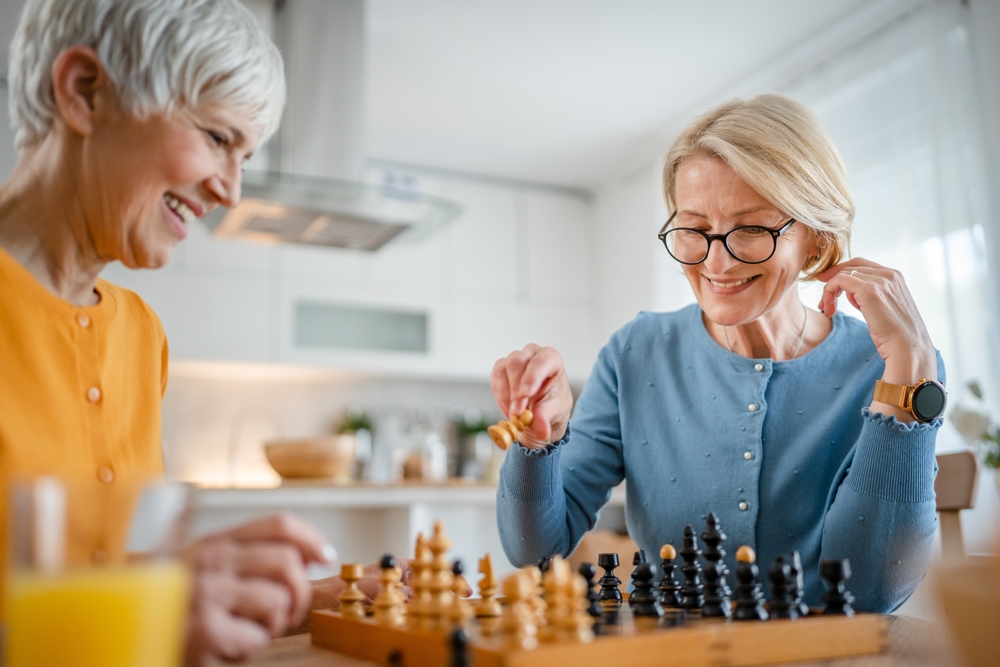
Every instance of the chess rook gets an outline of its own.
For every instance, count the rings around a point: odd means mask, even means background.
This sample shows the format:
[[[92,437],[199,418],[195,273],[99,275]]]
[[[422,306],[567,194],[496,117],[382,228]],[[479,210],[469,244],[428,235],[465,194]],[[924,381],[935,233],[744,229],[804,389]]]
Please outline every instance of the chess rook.
[[[845,583],[851,576],[850,564],[848,559],[841,560],[822,560],[820,570],[820,575],[827,589],[821,599],[824,604],[823,615],[837,615],[854,616],[854,611],[851,604],[854,600],[853,595],[845,589]]]
[[[777,556],[769,571],[768,576],[770,583],[771,596],[770,601],[770,614],[773,619],[796,619],[800,616],[789,594],[788,586],[791,576],[791,567],[785,561],[783,556]]]
[[[533,413],[528,408],[519,415],[514,417],[509,420],[502,420],[497,424],[489,427],[487,431],[493,442],[502,450],[507,450],[512,444],[518,440],[521,434],[533,421]]]
[[[340,603],[340,612],[343,616],[351,618],[364,618],[366,614],[363,603],[366,598],[365,594],[358,588],[357,583],[363,576],[363,565],[356,563],[351,564],[343,564],[341,570],[341,578],[348,586],[337,596]]]
[[[601,587],[600,598],[601,602],[614,603],[621,603],[622,597],[619,587],[622,581],[615,576],[614,571],[619,565],[618,553],[603,553],[598,555],[598,566],[605,570],[605,574],[598,582]]]

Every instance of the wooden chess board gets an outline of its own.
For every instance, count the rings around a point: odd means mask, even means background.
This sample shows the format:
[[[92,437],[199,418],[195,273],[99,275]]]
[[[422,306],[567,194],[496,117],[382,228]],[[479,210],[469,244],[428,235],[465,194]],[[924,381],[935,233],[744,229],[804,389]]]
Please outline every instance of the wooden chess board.
[[[739,621],[700,618],[697,614],[671,610],[661,619],[635,618],[626,602],[619,607],[605,607],[596,625],[597,635],[590,644],[568,639],[541,643],[530,651],[515,646],[495,632],[499,618],[474,619],[467,624],[469,662],[477,667],[550,667],[561,664],[576,667],[605,667],[613,664],[625,667],[733,667],[819,660],[878,653],[888,649],[888,617],[875,614],[858,614],[854,616],[822,616],[819,611],[795,620]],[[313,611],[311,619],[311,640],[314,645],[387,666],[452,665],[451,632],[386,627],[369,618],[351,619],[330,611]]]

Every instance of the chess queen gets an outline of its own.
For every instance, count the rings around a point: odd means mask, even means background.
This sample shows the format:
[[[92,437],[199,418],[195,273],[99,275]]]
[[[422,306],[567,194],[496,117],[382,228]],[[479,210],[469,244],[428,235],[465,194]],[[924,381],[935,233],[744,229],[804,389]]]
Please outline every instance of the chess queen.
[[[618,330],[602,350],[575,407],[559,351],[532,344],[501,359],[493,367],[492,384],[499,406],[510,418],[529,408],[535,417],[507,456],[501,471],[498,518],[505,551],[515,565],[527,565],[548,554],[569,554],[594,522],[611,489],[626,479],[628,523],[638,545],[650,553],[679,540],[685,526],[715,511],[733,543],[751,545],[764,563],[795,548],[802,554],[806,603],[817,605],[823,590],[818,571],[821,558],[850,558],[857,608],[885,613],[898,607],[917,587],[930,559],[935,524],[934,447],[945,403],[943,365],[900,272],[861,257],[847,259],[854,205],[843,163],[827,131],[807,108],[788,97],[769,93],[747,100],[734,100],[708,111],[680,132],[666,156],[662,182],[669,216],[658,237],[689,282],[697,303],[672,313],[642,313]],[[799,299],[801,281],[823,282],[822,300],[810,308]],[[837,311],[841,294],[860,311],[863,321]]]

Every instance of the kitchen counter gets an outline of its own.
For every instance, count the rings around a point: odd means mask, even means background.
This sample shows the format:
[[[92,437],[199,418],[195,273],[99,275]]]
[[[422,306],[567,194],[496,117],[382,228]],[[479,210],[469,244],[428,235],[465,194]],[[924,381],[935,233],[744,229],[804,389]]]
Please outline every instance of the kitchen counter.
[[[303,480],[284,482],[281,486],[266,488],[195,488],[192,536],[198,536],[228,527],[277,511],[293,512],[317,526],[337,549],[342,563],[353,562],[372,563],[386,553],[411,557],[417,532],[430,533],[436,520],[442,520],[453,545],[449,553],[472,569],[483,554],[490,552],[498,577],[516,569],[504,556],[496,522],[496,485],[456,482],[441,484],[409,483],[386,485]],[[602,511],[600,527],[624,531],[625,487],[621,486],[613,490],[609,503]],[[314,577],[328,576],[340,571],[316,568],[310,573]]]

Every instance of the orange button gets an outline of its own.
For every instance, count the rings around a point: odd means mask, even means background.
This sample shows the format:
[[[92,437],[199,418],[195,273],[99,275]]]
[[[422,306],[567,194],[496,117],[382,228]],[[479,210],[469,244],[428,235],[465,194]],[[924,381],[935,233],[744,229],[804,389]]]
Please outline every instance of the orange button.
[[[82,328],[86,328],[90,325],[91,321],[89,317],[84,314],[80,314],[77,318],[78,323]]]
[[[108,552],[102,549],[98,548],[92,552],[92,561],[94,565],[102,565],[106,564],[109,560],[109,556]]]
[[[99,480],[103,483],[107,484],[112,482],[115,478],[113,469],[109,466],[101,466],[97,471],[97,475]]]
[[[101,392],[99,388],[95,386],[88,388],[86,395],[89,401],[96,403],[100,400],[101,396]]]

